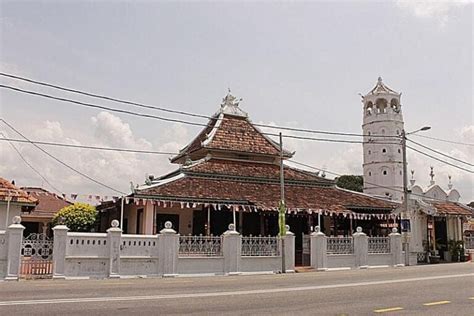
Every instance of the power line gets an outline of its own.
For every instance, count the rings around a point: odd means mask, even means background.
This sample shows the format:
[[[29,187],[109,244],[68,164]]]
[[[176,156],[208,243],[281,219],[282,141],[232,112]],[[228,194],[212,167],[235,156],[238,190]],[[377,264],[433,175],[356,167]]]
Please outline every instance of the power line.
[[[386,145],[399,144],[401,143],[393,142],[374,142],[345,140],[337,139],[319,138],[300,136],[291,135],[287,135],[283,134],[282,136],[285,138],[289,138],[303,140],[307,140],[325,142],[347,143],[356,144],[369,144]],[[279,136],[279,134],[271,133],[261,133],[261,134],[269,136]]]
[[[326,173],[334,175],[339,177],[344,175],[342,174],[330,171],[324,168],[319,168],[303,163],[293,160],[288,160],[288,161],[296,164],[297,165],[303,166],[311,169],[319,171],[323,171]],[[404,191],[391,187],[381,185],[365,181],[365,178],[363,183],[368,184],[377,187],[391,190],[396,192],[403,193],[404,193]],[[421,197],[429,200],[442,202],[446,202],[446,200],[439,199],[425,196],[423,195],[410,192],[410,195],[415,196]]]
[[[474,166],[474,164],[458,159],[454,157],[441,152],[424,145],[409,139],[406,139],[409,141],[421,147],[429,150],[443,156],[459,162],[470,166]]]
[[[406,147],[410,149],[423,155],[433,159],[451,166],[459,169],[470,173],[474,173],[474,171],[459,166],[433,156],[417,149],[407,145]]]
[[[87,96],[106,100],[121,103],[135,106],[150,109],[157,110],[165,112],[202,118],[210,118],[210,117],[203,115],[182,111],[174,110],[166,108],[153,106],[131,101],[106,96],[83,91],[52,84],[27,78],[6,73],[0,72],[0,76],[2,76],[24,81],[35,84],[48,87],[65,91],[73,93],[80,94]]]
[[[125,195],[125,193],[94,179],[91,177],[81,172],[67,164],[48,152],[39,146],[31,142],[29,139],[7,122],[4,119],[0,118],[0,122],[1,121],[22,137],[44,153],[59,163],[82,176],[97,184],[107,188],[111,190],[122,194]]]
[[[70,99],[58,97],[50,95],[22,89],[6,85],[0,85],[0,88],[4,88],[23,93],[41,97],[55,100],[63,102],[67,102],[86,107],[95,108],[115,112],[131,115],[155,119],[165,121],[179,123],[196,126],[202,126],[206,128],[207,124],[204,124],[193,122],[176,119],[171,118],[167,118],[149,114],[138,113],[136,112],[125,110],[113,108],[95,104],[87,103]]]
[[[36,173],[53,189],[57,192],[62,193],[62,191],[58,189],[45,177],[35,168],[27,161],[15,145],[8,139],[5,136],[1,131],[0,134],[2,136],[1,140],[5,140],[9,142],[9,143],[12,147],[17,153],[27,166],[29,167]]]
[[[424,135],[416,134],[412,134],[415,136],[424,138],[438,141],[447,143],[463,145],[468,146],[474,146],[474,143],[468,143],[455,141],[438,138],[428,136]]]
[[[86,149],[97,150],[112,151],[132,153],[148,154],[167,155],[176,155],[179,153],[167,152],[157,151],[139,150],[120,148],[103,147],[99,146],[80,145],[61,143],[50,142],[38,141],[29,141],[20,139],[4,138],[0,138],[0,140],[12,142],[27,143],[42,145],[62,147],[73,148]]]
[[[31,83],[56,89],[83,95],[95,98],[103,99],[109,101],[126,104],[139,107],[183,115],[214,120],[222,120],[218,118],[206,115],[193,113],[185,111],[180,111],[162,107],[153,106],[137,102],[124,100],[117,98],[92,93],[48,83],[6,73],[0,72],[0,76],[3,76]],[[344,132],[336,132],[306,129],[281,126],[277,126],[266,124],[260,124],[254,123],[253,126],[275,129],[308,133],[357,137],[362,137],[366,136],[388,138],[401,137],[398,135],[387,136],[385,135],[368,135]],[[9,88],[21,92],[19,88],[15,88],[10,86],[0,86],[0,87]],[[36,95],[45,97],[47,95],[41,94],[36,94]],[[58,99],[64,99],[63,97]]]

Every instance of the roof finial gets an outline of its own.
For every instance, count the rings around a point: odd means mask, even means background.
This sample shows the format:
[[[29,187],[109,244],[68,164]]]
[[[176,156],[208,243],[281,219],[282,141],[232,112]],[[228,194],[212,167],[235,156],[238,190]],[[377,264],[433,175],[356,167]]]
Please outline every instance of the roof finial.
[[[431,177],[430,184],[430,185],[434,185],[435,183],[434,178],[435,174],[434,173],[434,169],[433,171],[434,167],[432,166],[429,168],[431,169],[430,174],[430,179]]]
[[[381,84],[382,82],[382,78],[380,75],[378,78],[378,83]]]
[[[453,187],[453,185],[451,179],[452,179],[451,175],[448,175],[449,182],[448,183],[448,187],[450,191]]]
[[[413,188],[414,185],[416,180],[415,180],[414,176],[415,170],[411,170],[411,178],[410,183]]]

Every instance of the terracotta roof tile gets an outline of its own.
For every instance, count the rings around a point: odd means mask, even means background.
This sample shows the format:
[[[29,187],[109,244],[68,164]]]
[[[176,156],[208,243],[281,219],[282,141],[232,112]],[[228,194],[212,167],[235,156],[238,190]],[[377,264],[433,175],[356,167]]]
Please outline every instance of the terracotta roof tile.
[[[278,183],[271,183],[218,179],[220,180],[198,177],[186,176],[186,177],[158,186],[137,191],[135,195],[142,196],[155,196],[172,198],[195,199],[202,199],[224,201],[238,201],[248,203],[262,209],[267,210],[277,207],[280,196],[280,187]],[[391,209],[395,204],[384,200],[374,198],[361,194],[351,192],[333,187],[305,186],[304,185],[285,185],[285,195],[288,208],[310,209],[315,210],[321,209],[331,211],[344,211],[354,207],[371,209],[372,208],[382,208]]]
[[[38,205],[30,213],[30,215],[35,215],[48,216],[53,217],[58,211],[64,207],[71,205],[72,203],[67,201],[62,197],[41,188],[32,188],[26,187],[21,189],[27,191],[29,195],[38,200]]]
[[[0,201],[7,201],[8,196],[10,196],[12,202],[22,203],[33,204],[37,203],[37,199],[36,199],[23,190],[17,187],[7,180],[0,177]]]
[[[280,177],[280,165],[275,164],[252,162],[244,162],[232,160],[214,159],[209,160],[184,169],[185,172],[190,172],[214,174],[248,177],[265,178],[278,180]],[[284,173],[284,178],[287,180],[298,180],[313,181],[324,184],[329,184],[333,185],[335,181],[316,176],[314,173],[285,166]]]
[[[459,215],[474,216],[474,210],[468,206],[464,206],[458,203],[445,201],[447,202],[434,202],[430,201],[430,205],[431,203],[436,209],[439,214],[454,215]]]

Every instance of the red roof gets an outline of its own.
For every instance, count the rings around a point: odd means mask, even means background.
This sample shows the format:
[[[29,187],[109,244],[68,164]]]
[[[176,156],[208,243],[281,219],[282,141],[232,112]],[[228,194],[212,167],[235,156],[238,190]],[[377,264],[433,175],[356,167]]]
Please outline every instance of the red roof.
[[[188,155],[194,155],[194,160],[204,157],[210,151],[222,151],[238,153],[278,156],[280,155],[279,145],[269,138],[264,135],[251,123],[247,117],[231,116],[222,114],[217,117],[212,118],[209,122],[208,126],[187,146],[175,157],[171,160],[175,163],[178,159]],[[284,151],[285,157],[292,157],[291,153]],[[197,156],[198,151],[203,151]]]
[[[27,187],[23,188],[28,194],[38,200],[38,205],[34,209],[29,215],[36,216],[40,216],[53,217],[59,210],[72,204],[72,203],[57,195],[46,190],[41,188],[36,188]]]
[[[136,196],[163,198],[182,200],[194,199],[199,200],[224,202],[238,204],[249,204],[263,210],[272,210],[277,207],[280,196],[280,187],[278,175],[278,166],[274,165],[231,161],[211,160],[183,170],[176,178],[162,179],[157,184],[135,191]],[[342,212],[351,209],[380,209],[391,210],[396,204],[385,200],[371,197],[366,195],[337,188],[333,185],[331,180],[324,179],[303,171],[286,167],[285,200],[289,209],[322,210]]]
[[[436,209],[438,214],[451,215],[457,215],[474,216],[474,210],[471,208],[458,203],[446,201],[447,202],[436,202],[430,201],[429,203],[433,205]]]
[[[37,199],[36,199],[23,190],[17,187],[7,180],[0,177],[0,201],[6,202],[10,196],[12,202],[30,204],[37,204]]]

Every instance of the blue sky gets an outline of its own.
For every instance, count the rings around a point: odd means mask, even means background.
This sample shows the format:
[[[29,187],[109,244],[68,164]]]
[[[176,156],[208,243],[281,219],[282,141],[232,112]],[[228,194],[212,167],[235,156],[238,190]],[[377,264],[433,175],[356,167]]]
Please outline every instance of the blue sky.
[[[209,115],[215,112],[228,87],[243,100],[241,107],[249,113],[253,121],[332,131],[361,132],[362,114],[359,92],[364,94],[371,89],[380,75],[391,88],[403,92],[402,101],[406,130],[412,130],[428,124],[433,129],[425,135],[474,143],[472,72],[472,4],[465,2],[344,1],[286,2],[91,2],[20,2],[0,1],[0,67],[5,71],[67,86],[150,104]],[[200,129],[87,109],[1,90],[0,115],[33,139],[174,151],[185,145]],[[130,181],[142,183],[146,173],[161,174],[174,168],[164,157],[51,149],[53,153],[87,173],[122,190],[128,189]],[[341,173],[361,173],[361,145],[327,144],[289,141],[288,146],[296,151],[295,159]],[[103,193],[107,191],[76,176],[45,158],[29,146],[18,145],[27,159],[66,192]],[[466,201],[474,200],[472,175],[424,158],[412,152],[408,160],[420,184],[427,185],[430,164],[435,166],[436,179],[445,187],[448,173]],[[41,178],[19,163],[15,152],[7,144],[1,144],[0,176],[18,179],[22,185],[42,185]],[[424,143],[471,162],[474,155],[472,147],[448,144],[417,138]],[[47,90],[1,78],[2,83],[85,100],[76,96]],[[109,104],[119,108],[132,109],[124,105]],[[0,130],[13,136],[3,125]]]

